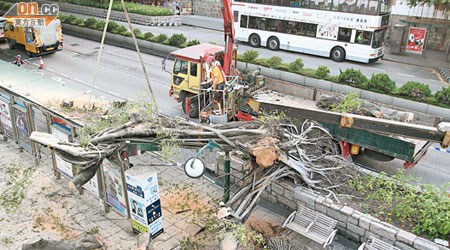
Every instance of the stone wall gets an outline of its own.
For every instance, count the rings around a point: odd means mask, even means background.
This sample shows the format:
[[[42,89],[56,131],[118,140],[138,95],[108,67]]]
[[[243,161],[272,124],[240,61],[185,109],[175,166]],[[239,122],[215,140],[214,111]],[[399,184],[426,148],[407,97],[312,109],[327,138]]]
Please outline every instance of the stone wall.
[[[372,216],[358,211],[348,206],[334,202],[330,199],[323,196],[309,189],[298,186],[287,180],[279,180],[270,185],[262,194],[262,198],[272,203],[282,205],[289,211],[293,211],[297,210],[298,206],[305,206],[328,216],[338,221],[337,226],[339,234],[359,243],[363,243],[371,236],[379,239],[396,246],[401,249],[406,250],[418,249],[419,250],[448,250],[448,249],[416,235],[398,228],[390,224],[383,222]],[[242,178],[246,175],[242,172],[246,167],[245,162],[238,157],[231,155],[231,178],[230,182],[239,186],[243,185]],[[216,166],[210,170],[219,175],[224,175],[223,167],[224,163],[223,158],[225,154],[218,152],[220,156]],[[363,174],[375,174],[365,170],[361,170]]]
[[[193,13],[196,15],[205,16],[209,17],[222,18],[221,11],[222,5],[222,1],[216,0],[181,0],[177,3],[179,3],[181,7],[185,7],[189,6],[189,2],[190,2],[193,9]]]

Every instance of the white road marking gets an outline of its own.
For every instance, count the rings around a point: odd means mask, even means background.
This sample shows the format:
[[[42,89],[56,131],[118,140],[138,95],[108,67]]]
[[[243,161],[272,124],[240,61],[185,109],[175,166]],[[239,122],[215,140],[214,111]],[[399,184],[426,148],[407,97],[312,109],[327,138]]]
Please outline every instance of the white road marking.
[[[437,82],[437,83],[441,83],[441,81],[432,79],[430,79],[430,81]]]
[[[39,74],[43,76],[45,75],[45,73],[41,71],[35,70],[30,70],[33,72],[37,74]]]
[[[396,73],[399,75],[409,77],[415,77],[417,76],[406,74],[400,73]]]
[[[68,78],[71,78],[69,76],[63,73],[60,73],[61,76]]]
[[[94,86],[95,89],[100,90],[102,89],[97,86]]]
[[[52,79],[57,81],[63,84],[64,86],[66,83],[64,81],[63,82],[61,77],[52,77]]]
[[[39,67],[40,65],[36,63],[31,63],[34,65]]]
[[[385,72],[387,70],[375,68],[371,67],[367,67],[367,69],[379,71]]]
[[[130,70],[130,68],[120,65],[115,65],[116,67],[121,68],[128,71]]]
[[[54,72],[56,71],[50,68],[47,68],[47,70],[49,70],[50,72]]]
[[[84,83],[84,81],[76,78],[72,79],[75,80],[75,81],[80,83]]]

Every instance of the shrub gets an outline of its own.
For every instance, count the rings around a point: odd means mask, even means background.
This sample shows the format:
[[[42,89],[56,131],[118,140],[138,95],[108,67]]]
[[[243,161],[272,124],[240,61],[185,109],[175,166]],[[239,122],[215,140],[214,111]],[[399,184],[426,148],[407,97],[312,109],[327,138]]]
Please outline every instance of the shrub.
[[[6,11],[10,9],[12,6],[12,4],[7,2],[4,2],[4,3],[1,9]]]
[[[289,64],[289,69],[290,71],[298,73],[299,72],[303,69],[304,65],[302,58],[297,58],[297,59],[290,63]]]
[[[196,45],[200,44],[200,41],[195,39],[196,40],[191,40],[187,43],[187,47]]]
[[[395,82],[390,79],[389,75],[382,73],[380,74],[372,75],[371,79],[367,82],[367,86],[366,84],[367,89],[388,94],[392,93],[394,91],[396,87]]]
[[[133,30],[133,31],[136,36],[142,33],[140,29],[136,28],[134,29]]]
[[[163,34],[160,34],[160,35],[153,37],[152,40],[158,43],[162,43],[167,40],[167,35]]]
[[[316,70],[315,69],[305,68],[303,69],[298,73],[302,73],[300,74],[310,77],[315,77],[316,73]]]
[[[97,23],[96,23],[94,28],[97,30],[103,31],[106,23],[104,22],[106,21],[97,21]]]
[[[252,49],[248,50],[242,54],[242,60],[247,63],[250,62],[251,62],[256,59],[259,55],[259,52],[255,50],[250,50]]]
[[[108,24],[107,32],[108,30],[108,32],[112,32],[117,29],[119,28],[119,24],[117,24],[117,23],[113,21],[109,21]]]
[[[168,44],[174,46],[179,46],[185,42],[186,42],[186,37],[182,34],[173,34],[169,39]]]
[[[146,41],[147,40],[153,37],[154,36],[153,33],[149,32],[145,32],[147,33],[144,33],[144,37]]]
[[[137,39],[146,40],[145,37],[145,35],[143,34],[137,34],[136,37]]]
[[[275,67],[275,69],[283,71],[289,71],[289,64],[282,63],[278,65]]]
[[[132,33],[130,31],[127,31],[119,33],[124,36],[131,37],[132,37]]]
[[[262,58],[256,58],[258,59],[254,59],[253,62],[255,64],[267,67],[269,67],[269,65],[268,60],[270,59]]]
[[[80,26],[84,26],[84,19],[80,18],[76,18],[72,23],[72,24]]]
[[[57,18],[62,22],[60,23],[63,23],[67,21],[68,15],[66,15],[59,13]],[[3,2],[0,2],[0,9],[2,9],[1,4]]]
[[[66,22],[71,24],[78,18],[76,16],[72,15],[68,16],[67,15]]]
[[[346,113],[353,113],[357,111],[360,107],[361,104],[359,99],[357,98],[359,97],[357,93],[353,92],[347,92],[347,93],[344,98],[341,102],[335,105],[333,103],[332,107],[332,111]]]
[[[326,78],[330,72],[329,68],[325,66],[321,65],[323,66],[319,66],[316,71],[315,76],[322,79]]]
[[[98,21],[94,18],[89,18],[84,21],[85,26],[91,28],[95,27],[95,26],[97,22]]]
[[[450,87],[444,88],[443,86],[442,90],[436,92],[435,96],[438,101],[444,104],[450,105]]]
[[[410,81],[405,84],[399,88],[398,92],[400,95],[407,96],[420,99],[421,100],[426,100],[426,98],[431,97],[431,91],[428,85],[426,85],[422,83],[413,81]]]
[[[271,56],[273,57],[269,58],[267,62],[269,67],[271,68],[275,68],[282,63],[282,58],[277,56]]]
[[[127,32],[127,28],[126,30],[125,26],[121,25],[120,26],[113,30],[112,32],[117,34],[121,34]]]
[[[340,76],[339,74],[338,80],[341,84],[342,83],[357,87],[364,87],[368,80],[366,76],[359,71],[361,70],[356,70],[352,68],[350,68],[344,71],[345,72],[340,71]]]

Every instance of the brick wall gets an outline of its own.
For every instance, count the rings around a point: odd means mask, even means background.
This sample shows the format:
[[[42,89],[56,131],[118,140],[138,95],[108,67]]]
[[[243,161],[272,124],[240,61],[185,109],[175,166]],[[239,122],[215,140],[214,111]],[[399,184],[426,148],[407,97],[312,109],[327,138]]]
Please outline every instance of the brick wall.
[[[189,2],[191,2],[191,6],[193,7],[193,11],[195,15],[198,15],[210,17],[221,18],[222,16],[220,11],[222,7],[222,1],[216,0],[181,0],[177,2],[179,3],[181,7],[187,7],[189,6]]]

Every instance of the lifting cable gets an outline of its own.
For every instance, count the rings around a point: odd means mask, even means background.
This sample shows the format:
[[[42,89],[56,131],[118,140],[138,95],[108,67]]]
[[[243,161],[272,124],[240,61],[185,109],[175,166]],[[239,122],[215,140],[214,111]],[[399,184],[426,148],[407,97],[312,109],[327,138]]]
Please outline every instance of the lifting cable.
[[[149,91],[153,102],[152,106],[158,116],[159,116],[159,111],[156,100],[151,87],[150,82],[141,53],[138,45],[136,37],[134,33],[128,13],[124,0],[121,0],[121,2],[128,24],[136,50],[138,54],[139,58],[146,80]],[[99,52],[96,63],[95,68],[93,80],[91,85],[91,89],[89,97],[89,108],[91,104],[91,99],[98,71],[98,68],[102,54],[103,49],[109,21],[112,7],[114,0],[110,0],[109,4],[103,32]]]

